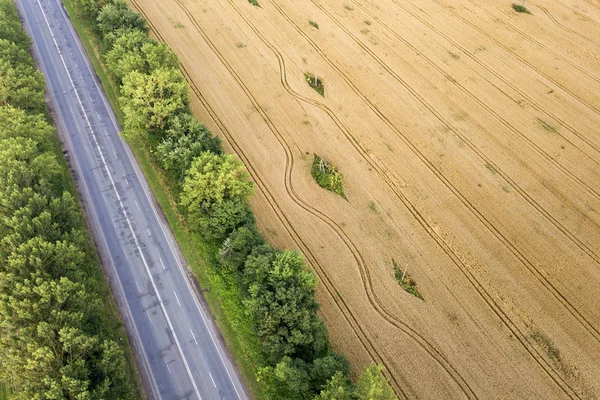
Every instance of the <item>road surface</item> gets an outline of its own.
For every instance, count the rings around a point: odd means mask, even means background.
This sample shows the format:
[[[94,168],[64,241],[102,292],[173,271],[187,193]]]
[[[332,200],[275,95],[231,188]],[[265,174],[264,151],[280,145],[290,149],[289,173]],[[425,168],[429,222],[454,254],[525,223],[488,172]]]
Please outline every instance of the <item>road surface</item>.
[[[175,241],[162,216],[158,214],[154,200],[129,148],[119,135],[118,123],[104,95],[60,0],[17,0],[27,30],[33,39],[36,58],[46,78],[48,91],[55,113],[55,119],[62,134],[84,198],[84,204],[111,281],[111,285],[137,357],[149,397],[165,399],[247,399],[247,394],[211,319],[201,304],[181,260]]]

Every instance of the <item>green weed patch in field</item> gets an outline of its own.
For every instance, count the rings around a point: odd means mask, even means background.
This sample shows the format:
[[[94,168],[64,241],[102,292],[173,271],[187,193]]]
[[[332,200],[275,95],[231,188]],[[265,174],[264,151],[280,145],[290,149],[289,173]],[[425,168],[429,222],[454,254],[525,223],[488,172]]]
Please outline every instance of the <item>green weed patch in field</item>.
[[[313,162],[311,170],[311,175],[320,186],[325,189],[338,194],[343,197],[346,198],[343,191],[342,178],[341,174],[334,165],[324,160],[322,157],[315,154],[313,158]]]
[[[425,300],[419,292],[416,286],[416,282],[412,279],[408,273],[401,271],[396,262],[392,258],[392,263],[393,265],[395,278],[401,287],[407,292],[422,300]]]
[[[531,14],[531,12],[523,5],[521,5],[515,4],[513,2],[512,7],[516,12],[523,13]]]
[[[314,75],[307,73],[305,73],[305,78],[308,84],[316,91],[322,96],[324,97],[324,87],[323,82],[319,78]]]
[[[529,336],[543,348],[550,359],[555,362],[560,363],[562,362],[560,351],[556,348],[551,340],[548,336],[543,333],[539,331],[535,331]]]

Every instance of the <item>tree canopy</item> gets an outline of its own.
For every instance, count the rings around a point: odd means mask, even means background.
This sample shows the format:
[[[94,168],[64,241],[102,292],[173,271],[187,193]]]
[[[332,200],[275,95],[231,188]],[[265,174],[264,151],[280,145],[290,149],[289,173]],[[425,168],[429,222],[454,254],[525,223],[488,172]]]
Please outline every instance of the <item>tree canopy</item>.
[[[179,71],[173,68],[160,68],[148,74],[137,71],[132,71],[124,77],[121,89],[122,108],[126,118],[124,135],[133,137],[146,134],[150,131],[159,131],[163,129],[168,119],[173,116],[184,111],[189,103],[189,90]]]
[[[106,53],[105,58],[108,67],[116,77],[120,80],[133,71],[137,71],[145,74],[149,74],[160,68],[167,69],[176,69],[179,65],[177,58],[174,54],[165,44],[156,42],[149,38],[146,33],[138,29],[126,31],[115,40],[110,50]]]
[[[0,0],[0,115],[0,381],[13,389],[10,399],[133,399],[132,383],[121,347],[116,342],[111,326],[114,322],[105,310],[101,290],[103,277],[86,244],[86,234],[81,211],[71,192],[64,187],[70,174],[57,157],[62,157],[53,137],[56,133],[46,119],[43,76],[38,72],[28,51],[29,41],[23,31],[13,2],[9,0]]]

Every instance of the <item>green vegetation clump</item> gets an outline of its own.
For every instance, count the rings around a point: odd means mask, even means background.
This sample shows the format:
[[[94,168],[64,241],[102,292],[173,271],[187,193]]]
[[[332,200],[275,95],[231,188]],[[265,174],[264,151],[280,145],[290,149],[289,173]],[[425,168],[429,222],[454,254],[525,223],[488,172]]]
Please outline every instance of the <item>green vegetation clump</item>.
[[[316,76],[309,73],[305,73],[305,78],[308,84],[316,91],[322,96],[324,97],[324,86],[322,80],[321,80],[317,77]]]
[[[314,27],[314,28],[319,29],[319,27],[318,23],[314,22],[316,21],[309,20],[309,24]]]
[[[523,5],[519,5],[514,3],[513,2],[512,7],[516,12],[523,13],[531,14],[531,12]]]
[[[36,68],[30,53],[30,42],[21,26],[19,16],[12,0],[0,0],[0,143],[0,339],[0,398],[23,399],[134,399],[140,397],[136,388],[133,364],[127,363],[131,353],[77,199],[77,194],[44,102],[44,77]]]
[[[399,284],[405,291],[422,300],[425,300],[419,292],[417,288],[416,282],[411,278],[409,274],[402,271],[400,269],[395,261],[396,260],[392,260],[395,278]]]
[[[343,189],[342,180],[342,176],[341,174],[334,165],[328,162],[322,157],[315,154],[313,158],[313,162],[311,170],[311,174],[320,187],[338,194],[346,199]]]
[[[260,5],[257,0],[248,0],[248,2],[254,6],[259,7],[260,7]]]
[[[379,366],[369,367],[354,386],[350,380],[349,361],[331,348],[326,327],[318,314],[319,305],[315,299],[316,279],[300,252],[282,251],[267,244],[258,231],[248,200],[253,192],[253,184],[242,162],[232,155],[224,154],[219,140],[190,114],[189,89],[177,68],[177,62],[170,50],[146,36],[146,25],[139,23],[132,10],[122,13],[123,22],[132,21],[139,27],[118,28],[119,24],[112,24],[112,30],[98,27],[99,17],[107,5],[97,7],[99,1],[110,4],[112,0],[66,0],[67,7],[80,6],[72,17],[75,23],[83,19],[93,37],[87,39],[88,51],[93,55],[100,47],[105,63],[93,62],[112,100],[125,128],[125,137],[130,142],[193,271],[206,291],[207,300],[252,392],[253,398],[264,399],[390,399],[394,396]],[[120,95],[111,86],[112,81],[118,84]],[[90,48],[90,41],[97,44]]]
[[[548,336],[543,333],[539,331],[535,331],[530,335],[533,340],[537,343],[543,348],[550,359],[555,362],[560,363],[562,362],[560,351],[556,348],[551,340]]]

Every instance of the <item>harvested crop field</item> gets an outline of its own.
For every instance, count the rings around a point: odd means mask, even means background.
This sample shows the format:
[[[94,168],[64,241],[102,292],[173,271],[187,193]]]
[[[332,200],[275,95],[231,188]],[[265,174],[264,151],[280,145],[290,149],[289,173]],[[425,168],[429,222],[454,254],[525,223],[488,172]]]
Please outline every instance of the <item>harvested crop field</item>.
[[[319,299],[335,348],[349,356],[356,370],[372,361],[382,363],[399,398],[503,398],[600,398],[600,85],[600,4],[597,0],[537,1],[524,4],[533,14],[516,13],[509,2],[486,0],[301,0],[258,0],[259,8],[244,0],[132,0],[132,5],[149,19],[154,33],[176,50],[193,91],[193,111],[245,162],[258,188],[253,204],[262,231],[277,246],[302,250],[319,279]],[[320,188],[310,175],[314,153],[333,163],[343,175],[343,197]],[[402,275],[407,269],[424,301],[404,290],[396,281],[394,264]],[[316,75],[324,85],[324,97],[308,85],[305,74]]]

